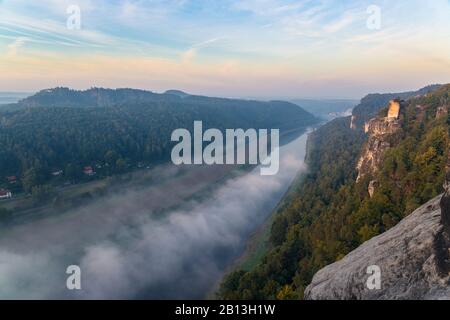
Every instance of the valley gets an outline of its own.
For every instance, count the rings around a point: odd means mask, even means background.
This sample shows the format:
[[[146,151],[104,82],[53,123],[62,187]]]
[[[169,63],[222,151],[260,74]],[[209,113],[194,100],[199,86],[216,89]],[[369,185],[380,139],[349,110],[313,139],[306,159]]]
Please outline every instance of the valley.
[[[133,317],[131,310],[158,319],[271,318],[284,319],[310,311],[316,315],[358,314],[351,303],[314,303],[307,300],[450,300],[450,0],[417,1],[261,0],[113,0],[60,0],[24,1],[0,0],[0,300],[77,300],[76,313],[81,300],[103,300],[101,314],[107,309],[118,315],[123,305],[125,317]],[[27,310],[38,316],[38,304],[22,308],[12,303],[13,314]],[[141,300],[130,305],[119,300]]]
[[[227,266],[243,251],[247,237],[266,220],[300,170],[306,170],[302,164],[305,154],[307,134],[289,136],[280,151],[280,173],[276,176],[260,176],[258,168],[243,170],[229,166],[219,171],[217,167],[200,166],[180,169],[170,165],[163,165],[149,171],[154,177],[154,184],[127,185],[124,192],[109,194],[61,214],[50,214],[23,218],[20,223],[2,228],[0,233],[1,257],[11,259],[2,273],[12,285],[0,288],[0,297],[25,296],[31,298],[48,298],[62,296],[69,298],[203,298],[219,279]],[[81,265],[86,277],[82,294],[75,295],[58,289],[58,281],[64,281],[57,276],[66,265],[76,263]],[[34,270],[17,270],[14,261],[35,261]],[[40,283],[35,272],[42,273],[44,278],[55,277],[50,284]],[[28,281],[30,286],[22,289],[15,287],[14,283]],[[146,264],[141,270],[134,270],[135,266]],[[121,281],[111,280],[120,276]],[[102,289],[107,284],[112,287]],[[42,292],[36,288],[46,288]]]

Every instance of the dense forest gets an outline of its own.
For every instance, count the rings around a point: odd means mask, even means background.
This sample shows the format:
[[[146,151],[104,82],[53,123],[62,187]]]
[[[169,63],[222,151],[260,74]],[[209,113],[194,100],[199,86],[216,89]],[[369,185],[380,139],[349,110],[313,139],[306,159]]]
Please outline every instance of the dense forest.
[[[224,299],[302,299],[304,290],[319,269],[340,259],[367,240],[389,229],[422,204],[441,193],[449,142],[449,115],[436,117],[438,106],[450,106],[450,86],[446,85],[430,94],[408,100],[402,113],[403,126],[394,136],[395,144],[385,155],[383,164],[375,177],[368,176],[356,183],[356,162],[366,138],[360,130],[349,130],[350,118],[338,119],[324,126],[311,135],[307,161],[310,169],[305,181],[290,195],[292,200],[277,212],[271,231],[271,248],[259,265],[249,272],[237,270],[227,276],[221,285],[219,296]],[[368,182],[375,178],[380,184],[371,198],[368,193]],[[385,115],[388,109],[378,110],[381,115]]]
[[[170,91],[164,95],[141,90],[123,89],[114,90],[94,88],[86,91],[76,91],[65,88],[57,88],[40,92],[13,105],[0,106],[0,185],[8,182],[6,177],[16,177],[18,183],[8,188],[20,186],[29,193],[33,188],[47,184],[54,176],[63,175],[64,180],[75,182],[86,177],[83,171],[87,167],[106,175],[121,173],[131,168],[169,159],[172,146],[171,133],[178,128],[192,129],[194,121],[199,120],[203,121],[204,128],[214,127],[219,129],[234,128],[278,128],[282,129],[304,128],[317,122],[317,119],[296,105],[285,102],[262,102],[193,96],[177,91]]]

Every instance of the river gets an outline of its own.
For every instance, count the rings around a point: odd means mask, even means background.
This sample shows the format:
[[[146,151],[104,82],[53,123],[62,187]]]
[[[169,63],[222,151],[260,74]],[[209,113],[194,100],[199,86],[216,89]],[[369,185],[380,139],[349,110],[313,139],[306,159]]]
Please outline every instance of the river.
[[[280,148],[280,170],[276,176],[261,176],[258,167],[232,178],[224,179],[219,175],[214,179],[207,180],[220,170],[209,167],[188,169],[187,174],[181,174],[172,166],[164,166],[154,170],[162,182],[151,187],[129,190],[120,194],[115,194],[68,213],[25,222],[10,228],[0,230],[0,298],[39,299],[61,298],[72,299],[202,299],[210,291],[233,261],[242,254],[249,236],[268,218],[299,172],[306,170],[304,162],[307,136],[305,132]],[[66,290],[66,268],[70,265],[80,265],[82,290]],[[153,215],[162,208],[165,215]]]

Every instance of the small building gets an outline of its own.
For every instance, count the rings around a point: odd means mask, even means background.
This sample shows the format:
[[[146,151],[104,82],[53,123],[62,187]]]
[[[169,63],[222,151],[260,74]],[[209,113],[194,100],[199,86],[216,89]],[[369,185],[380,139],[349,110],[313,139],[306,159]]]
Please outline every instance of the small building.
[[[0,199],[8,199],[12,198],[12,194],[9,190],[1,189],[0,190]]]
[[[59,170],[52,172],[52,176],[59,176],[63,174],[63,170]]]
[[[86,175],[91,176],[95,175],[95,171],[93,170],[92,166],[86,166],[85,168],[84,166],[83,173]]]

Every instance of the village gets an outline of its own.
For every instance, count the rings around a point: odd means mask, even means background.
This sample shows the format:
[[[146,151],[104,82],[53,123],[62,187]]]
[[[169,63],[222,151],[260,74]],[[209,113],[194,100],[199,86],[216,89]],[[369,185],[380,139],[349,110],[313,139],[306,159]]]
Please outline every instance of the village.
[[[5,187],[0,187],[0,200],[9,199],[13,198],[13,194],[11,190]],[[17,183],[17,177],[15,176],[7,176],[6,179],[5,179],[8,185],[16,185]]]
[[[46,213],[51,212],[60,214],[70,209],[100,198],[111,192],[121,192],[133,183],[145,185],[153,181],[153,170],[158,163],[151,164],[147,162],[140,161],[133,164],[126,162],[123,170],[119,173],[106,163],[96,162],[91,165],[79,166],[75,172],[77,175],[77,179],[71,179],[71,173],[66,170],[58,169],[49,170],[44,184],[36,186],[30,189],[25,187],[27,183],[27,175],[11,175],[0,177],[0,225],[24,218],[34,212]]]
[[[4,177],[3,181],[0,181],[0,201],[16,198],[20,195],[24,195],[24,192],[21,179],[14,175]],[[95,176],[97,175],[97,171],[101,171],[103,168],[108,166],[108,164],[97,164],[93,166],[91,165],[84,166],[81,170],[80,174],[81,180],[80,182],[87,182],[92,181]],[[51,173],[51,177],[50,181],[58,187],[66,187],[74,184],[65,180],[64,170],[60,169],[54,169]],[[136,168],[139,169],[145,168],[149,169],[151,167],[141,162],[137,164]],[[102,175],[97,178],[101,178],[105,175]]]

